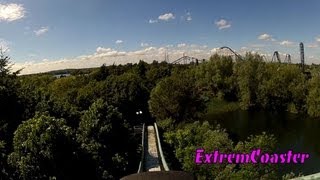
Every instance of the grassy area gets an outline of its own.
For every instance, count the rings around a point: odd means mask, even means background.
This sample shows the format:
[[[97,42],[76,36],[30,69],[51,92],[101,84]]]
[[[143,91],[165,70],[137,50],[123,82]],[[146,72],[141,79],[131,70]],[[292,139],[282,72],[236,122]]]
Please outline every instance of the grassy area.
[[[240,109],[239,104],[238,102],[228,102],[223,100],[217,99],[213,99],[209,101],[207,107],[207,114],[218,114],[230,112],[235,111]]]

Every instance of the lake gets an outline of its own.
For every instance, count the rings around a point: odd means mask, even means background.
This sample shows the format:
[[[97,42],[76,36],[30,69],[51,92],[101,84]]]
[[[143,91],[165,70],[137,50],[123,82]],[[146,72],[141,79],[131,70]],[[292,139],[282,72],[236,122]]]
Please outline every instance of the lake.
[[[233,140],[246,140],[248,136],[253,135],[261,134],[263,131],[274,134],[278,141],[278,146],[276,151],[279,152],[285,153],[290,149],[295,152],[302,152],[310,154],[310,158],[303,164],[294,164],[280,165],[279,172],[281,174],[285,174],[293,171],[296,175],[300,172],[306,175],[320,172],[320,119],[314,119],[295,114],[283,113],[253,112],[239,110],[237,111],[219,114],[209,114],[206,119],[211,123],[218,123],[227,130]]]

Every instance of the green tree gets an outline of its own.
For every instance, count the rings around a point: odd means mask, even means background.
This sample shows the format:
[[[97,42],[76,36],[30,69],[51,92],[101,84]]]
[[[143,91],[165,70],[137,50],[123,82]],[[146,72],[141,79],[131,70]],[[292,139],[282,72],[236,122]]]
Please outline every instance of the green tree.
[[[85,174],[90,174],[90,166],[86,164],[86,173],[83,171],[85,168],[80,168],[79,164],[83,164],[78,162],[77,158],[80,154],[77,148],[71,128],[66,125],[65,120],[52,117],[45,114],[38,114],[33,118],[24,122],[19,126],[14,134],[13,145],[14,149],[8,159],[9,164],[16,169],[19,178],[26,180],[29,179],[47,179],[55,177],[58,179],[76,179],[87,176]]]
[[[140,60],[136,67],[135,71],[136,71],[139,76],[139,77],[143,78],[145,77],[148,65],[147,63],[141,60]]]
[[[231,57],[219,56],[216,54],[211,56],[208,62],[206,62],[198,66],[195,72],[197,79],[197,84],[202,91],[212,97],[217,97],[228,100],[236,100],[236,93],[237,95],[236,88],[237,86],[235,77],[233,75],[233,68],[234,64]]]
[[[0,141],[0,179],[9,179],[10,175],[7,173],[9,173],[8,171],[7,156],[7,152],[6,143],[4,141]]]
[[[94,77],[92,78],[98,81],[100,81],[104,80],[110,75],[108,67],[107,68],[105,64],[103,64],[99,69],[93,72],[92,72],[91,76]]]
[[[136,118],[136,112],[139,110],[143,111],[143,119],[149,119],[150,116],[148,112],[148,106],[147,104],[149,96],[149,93],[143,80],[143,79],[134,73],[127,72],[119,76],[110,76],[105,83],[104,88],[101,92],[102,92],[102,97],[106,101],[119,109],[125,119],[127,119],[130,124],[135,124],[142,121]]]
[[[9,173],[6,160],[7,153],[11,151],[12,147],[12,143],[13,133],[21,121],[21,118],[23,113],[23,109],[19,98],[18,93],[19,84],[17,80],[17,75],[21,71],[12,72],[10,59],[0,48],[0,110],[0,154],[0,179],[4,177]],[[9,177],[3,178],[5,179]]]
[[[129,142],[130,140],[128,130],[128,126],[126,122],[116,108],[106,103],[101,99],[98,99],[84,114],[81,119],[78,131],[77,138],[82,147],[86,152],[90,154],[97,164],[96,171],[99,177],[104,179],[115,178],[119,178],[124,175],[127,169],[128,161],[128,151],[130,148]]]
[[[88,77],[84,76],[71,76],[63,78],[57,79],[49,84],[48,92],[49,90],[49,96],[47,101],[43,103],[44,107],[48,106],[46,110],[54,117],[63,118],[67,120],[68,125],[74,128],[78,127],[80,116],[80,110],[82,109],[77,106],[77,101],[78,93],[79,89],[87,85],[89,81]]]
[[[210,126],[208,122],[201,123],[195,122],[196,123],[186,125],[182,128],[172,131],[165,133],[165,141],[173,146],[176,157],[182,165],[182,170],[189,172],[194,173],[197,179],[214,179],[219,176],[220,173],[223,173],[226,168],[227,164],[219,164],[211,165],[213,164],[205,165],[198,165],[194,163],[196,150],[200,148],[205,150],[207,153],[212,151],[217,150],[224,153],[231,152],[233,148],[232,141],[228,138],[228,134],[224,130],[219,127],[214,128]]]
[[[104,88],[105,81],[96,82],[98,81],[90,81],[88,84],[78,89],[78,91],[76,101],[77,106],[81,111],[86,110],[90,107],[92,103],[103,96]]]
[[[232,141],[228,136],[225,130],[217,126],[215,128],[207,122],[202,123],[196,122],[192,124],[186,124],[177,129],[166,132],[164,136],[165,142],[169,143],[172,147],[176,157],[181,164],[182,170],[193,173],[197,179],[222,179],[220,180],[229,179],[278,179],[278,175],[276,172],[277,166],[273,164],[239,164],[241,165],[224,163],[218,164],[204,164],[198,165],[194,163],[196,151],[198,149],[204,149],[207,154],[219,149],[219,153],[248,153],[256,149],[260,149],[264,152],[273,153],[277,144],[277,142],[274,136],[263,133],[260,135],[254,136],[250,136],[247,141],[239,142],[234,146]]]
[[[49,109],[50,108],[43,108],[44,104],[48,103],[48,98],[50,95],[48,91],[48,84],[49,84],[55,80],[55,77],[51,75],[28,75],[26,76],[19,76],[19,78],[18,78],[20,86],[18,90],[19,99],[21,100],[24,109],[23,120],[26,120],[31,118],[35,116],[36,111],[43,111],[43,112]]]
[[[277,166],[278,165],[272,164],[262,164],[259,163],[255,164],[240,164],[237,169],[235,165],[232,175],[227,176],[230,178],[235,179],[275,179],[273,180],[279,179],[277,172],[276,174]],[[248,153],[256,149],[261,149],[262,153],[270,153],[272,154],[274,152],[277,145],[277,141],[273,135],[269,135],[265,133],[260,134],[262,135],[250,136],[246,141],[242,142],[239,142],[236,146],[234,150],[235,152],[244,153]]]
[[[264,74],[264,78],[260,81],[257,91],[256,89],[257,95],[257,104],[260,104],[264,109],[274,111],[284,111],[289,108],[293,111],[303,111],[305,103],[304,100],[306,95],[305,86],[305,79],[299,68],[294,66],[290,64],[277,64],[271,63],[266,65],[266,71],[268,71]]]
[[[20,106],[18,97],[17,92],[19,85],[17,82],[17,75],[19,71],[12,73],[11,72],[11,67],[10,58],[4,54],[4,53],[1,48],[0,50],[0,107],[1,111],[0,116],[0,133],[1,133],[1,129],[3,130],[4,126],[7,126],[7,130],[12,129],[10,130],[15,129],[17,124],[16,120],[19,119],[19,116],[21,112],[21,108]],[[5,134],[0,134],[0,137],[6,137],[3,135]]]
[[[152,91],[150,96],[149,105],[149,109],[153,116],[157,118],[157,120],[163,120],[167,118],[170,118],[177,122],[185,121],[197,117],[203,109],[204,104],[202,99],[194,84],[195,80],[195,76],[187,71],[183,73],[175,74],[160,81],[157,85]]]
[[[311,80],[310,78],[309,85],[309,93],[307,97],[307,100],[308,114],[315,117],[320,117],[320,76],[318,72],[316,75],[315,73]]]
[[[170,64],[159,64],[159,63],[155,61],[150,65],[150,69],[146,72],[146,78],[148,81],[148,90],[151,91],[160,80],[171,75],[171,71],[172,67]]]
[[[236,65],[234,71],[235,75],[237,78],[238,85],[239,89],[239,95],[238,93],[241,108],[244,109],[250,109],[259,107],[258,98],[258,94],[257,89],[259,89],[259,85],[263,80],[266,76],[266,70],[265,65],[266,63],[264,62],[262,57],[256,54],[255,55],[249,54],[247,54],[244,61],[239,61]]]

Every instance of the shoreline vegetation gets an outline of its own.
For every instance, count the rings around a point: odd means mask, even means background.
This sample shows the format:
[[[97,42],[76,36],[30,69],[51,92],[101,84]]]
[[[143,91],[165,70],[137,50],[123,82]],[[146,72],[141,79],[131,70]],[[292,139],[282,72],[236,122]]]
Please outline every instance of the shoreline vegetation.
[[[273,135],[262,132],[258,135],[248,137],[246,141],[233,142],[226,130],[217,125],[211,125],[203,119],[206,115],[227,113],[237,110],[262,110],[274,112],[290,111],[315,117],[320,117],[320,81],[319,66],[311,65],[304,68],[311,73],[311,78],[306,77],[297,64],[285,64],[264,62],[262,57],[256,54],[247,54],[243,60],[234,60],[230,57],[214,55],[207,61],[199,64],[176,65],[155,61],[149,64],[142,61],[136,64],[114,65],[91,69],[64,71],[68,76],[55,76],[51,73],[46,73],[22,76],[10,72],[9,58],[3,54],[0,58],[0,167],[0,179],[75,179],[79,178],[96,179],[117,179],[136,172],[140,159],[139,137],[133,135],[133,126],[153,120],[159,124],[165,148],[165,155],[174,160],[170,163],[175,169],[190,172],[200,179],[280,179],[275,165],[248,164],[238,165],[220,164],[216,166],[197,166],[194,162],[194,154],[197,148],[218,149],[223,152],[232,152],[245,153],[255,148],[259,148],[268,153],[272,153],[277,144],[277,140]],[[144,113],[140,116],[136,115],[137,110]],[[282,178],[294,177],[292,173]]]
[[[207,105],[207,114],[218,114],[231,112],[236,111],[241,109],[239,103],[237,102],[228,102],[223,100],[217,99],[213,99],[209,101]]]

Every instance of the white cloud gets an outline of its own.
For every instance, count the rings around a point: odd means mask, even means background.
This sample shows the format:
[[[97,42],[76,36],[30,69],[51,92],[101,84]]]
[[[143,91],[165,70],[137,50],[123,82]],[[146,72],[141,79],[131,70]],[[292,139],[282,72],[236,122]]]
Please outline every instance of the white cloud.
[[[307,47],[310,48],[318,48],[320,46],[317,44],[308,44]]]
[[[160,15],[158,18],[159,20],[168,21],[172,19],[175,19],[175,16],[171,13],[165,13],[167,14]]]
[[[191,52],[200,53],[206,52],[204,50],[198,49],[193,49],[195,50],[191,50]]]
[[[210,50],[210,53],[212,54],[219,53],[217,52],[221,49],[219,48],[214,48]]]
[[[294,43],[294,42],[286,40],[285,40],[281,42],[280,41],[280,45],[287,46],[293,45]]]
[[[25,10],[22,4],[17,4],[11,3],[9,4],[0,4],[0,22],[3,21],[7,21],[9,22],[21,19],[25,16]]]
[[[318,36],[314,38],[315,40],[315,42],[307,44],[307,47],[310,48],[318,48],[320,44],[320,36]]]
[[[189,47],[194,48],[202,49],[206,49],[209,47],[206,45],[192,44],[190,45],[189,46]],[[186,46],[188,46],[187,44]]]
[[[149,21],[150,24],[157,23],[159,21],[151,19]]]
[[[39,29],[34,31],[35,35],[38,36],[42,35],[48,32],[49,30],[49,28],[47,27],[42,27]]]
[[[140,45],[142,47],[146,47],[150,45],[147,43],[143,43],[143,41]]]
[[[167,52],[166,51],[167,48],[163,47],[160,47],[159,49],[158,47],[158,51],[161,53]]]
[[[273,35],[268,34],[264,33],[266,34],[262,34],[258,36],[259,41],[260,40],[271,41],[277,41],[271,36]]]
[[[142,51],[147,52],[151,52],[157,49],[154,47],[149,47],[145,49]]]
[[[116,42],[116,44],[120,44],[124,42],[121,40],[116,40],[115,44]]]
[[[30,53],[29,53],[28,56],[29,57],[33,58],[38,56],[36,55],[38,54]]]
[[[192,17],[190,12],[187,12],[185,16],[181,17],[187,21],[192,21]]]
[[[221,19],[215,22],[216,26],[220,29],[218,30],[230,28],[231,27],[231,23],[228,21],[224,19]]]
[[[272,54],[268,53],[261,53],[261,56],[265,56],[265,58],[270,57],[272,57]]]
[[[267,46],[266,44],[250,44],[250,46],[249,44],[250,48],[263,48]]]
[[[176,46],[179,48],[188,46],[184,43],[179,44]]]
[[[98,47],[96,51],[95,55],[99,57],[110,57],[125,56],[126,54],[126,52],[120,52],[110,48],[106,48]]]
[[[148,53],[153,52],[158,49],[154,48],[156,47],[150,47],[140,50],[129,52],[128,51],[128,55],[146,55]]]

